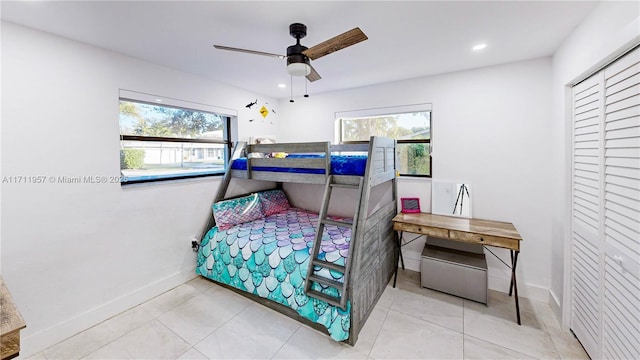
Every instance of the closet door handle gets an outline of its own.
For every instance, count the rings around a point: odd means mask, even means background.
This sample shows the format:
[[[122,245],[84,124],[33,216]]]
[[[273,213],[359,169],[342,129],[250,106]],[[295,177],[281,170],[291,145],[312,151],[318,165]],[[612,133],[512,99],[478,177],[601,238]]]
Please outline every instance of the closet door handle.
[[[614,254],[613,259],[620,267],[623,274],[627,272],[626,271],[625,267],[623,263],[623,257],[620,255],[615,255]]]

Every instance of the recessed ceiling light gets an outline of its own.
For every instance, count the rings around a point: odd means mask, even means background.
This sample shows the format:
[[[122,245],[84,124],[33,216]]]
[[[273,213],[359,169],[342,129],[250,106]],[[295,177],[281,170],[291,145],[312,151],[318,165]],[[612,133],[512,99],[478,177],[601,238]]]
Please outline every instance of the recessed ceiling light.
[[[158,103],[163,102],[163,100],[158,98],[157,99],[156,97],[155,102],[160,102]]]
[[[472,47],[472,50],[477,51],[484,49],[488,46],[487,45],[486,43],[481,43],[479,44],[478,44]]]
[[[286,84],[282,83],[281,83],[277,85],[279,88],[286,88]]]

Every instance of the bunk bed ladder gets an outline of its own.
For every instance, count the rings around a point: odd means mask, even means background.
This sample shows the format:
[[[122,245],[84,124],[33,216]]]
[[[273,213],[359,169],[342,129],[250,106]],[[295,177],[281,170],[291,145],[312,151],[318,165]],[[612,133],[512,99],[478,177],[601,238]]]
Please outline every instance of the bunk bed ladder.
[[[319,216],[318,228],[315,237],[306,278],[305,281],[305,293],[310,297],[322,300],[332,305],[337,306],[344,310],[346,309],[347,296],[346,294],[348,286],[352,251],[350,251],[344,265],[333,264],[318,257],[324,231],[325,225],[334,225],[340,227],[351,227],[351,240],[356,238],[358,218],[363,185],[363,178],[360,176],[357,182],[340,182],[335,179],[333,175],[329,175],[326,182],[322,206]],[[352,222],[345,222],[332,220],[327,217],[327,213],[333,188],[344,188],[357,190],[357,199],[353,218]],[[315,268],[326,268],[344,274],[342,282],[316,274]],[[333,296],[311,288],[314,282],[338,290],[338,296]]]

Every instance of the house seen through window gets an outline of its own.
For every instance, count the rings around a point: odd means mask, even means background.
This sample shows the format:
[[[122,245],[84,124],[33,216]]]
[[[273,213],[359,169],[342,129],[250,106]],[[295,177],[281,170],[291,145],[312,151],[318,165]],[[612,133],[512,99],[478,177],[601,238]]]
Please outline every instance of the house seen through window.
[[[120,155],[120,163],[122,176],[127,178],[128,183],[142,182],[212,175],[224,173],[230,141],[229,131],[230,123],[230,116],[222,114],[190,108],[120,98],[119,105],[120,114],[119,118],[121,142]]]
[[[340,133],[340,141],[344,143],[368,141],[371,136],[383,136],[397,139],[397,168],[400,175],[419,176],[426,176],[431,177],[432,173],[431,160],[431,111],[415,111],[391,114],[344,117],[340,117],[339,121]]]

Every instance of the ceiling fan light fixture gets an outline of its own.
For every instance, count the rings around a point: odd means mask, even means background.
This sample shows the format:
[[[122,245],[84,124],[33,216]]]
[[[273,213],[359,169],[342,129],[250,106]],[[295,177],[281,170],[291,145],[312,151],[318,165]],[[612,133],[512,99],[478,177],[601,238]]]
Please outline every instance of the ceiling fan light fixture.
[[[291,63],[287,65],[287,71],[290,75],[295,76],[305,76],[310,74],[311,72],[311,68],[309,64],[303,63]]]

